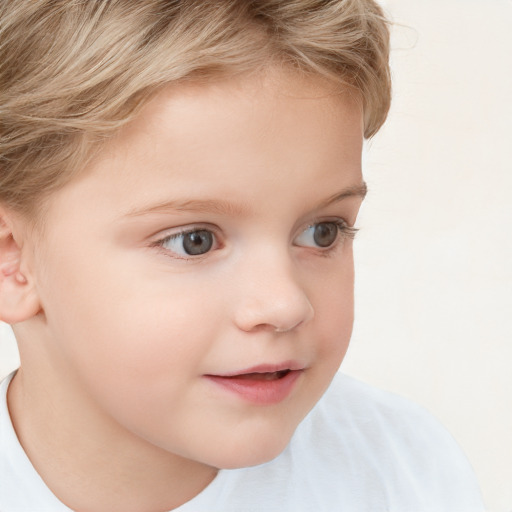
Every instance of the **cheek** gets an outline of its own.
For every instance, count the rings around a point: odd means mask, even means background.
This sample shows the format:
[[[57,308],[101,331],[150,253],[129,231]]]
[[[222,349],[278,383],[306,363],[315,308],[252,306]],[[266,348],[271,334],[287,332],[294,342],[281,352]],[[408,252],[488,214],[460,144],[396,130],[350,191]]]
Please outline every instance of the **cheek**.
[[[188,366],[200,360],[203,353],[207,351],[209,341],[214,331],[214,313],[189,297],[185,300],[160,300],[156,298],[152,300],[140,292],[131,297],[110,305],[107,309],[85,308],[80,311],[81,316],[79,323],[87,334],[88,347],[85,351],[83,345],[75,347],[79,353],[77,359],[84,358],[96,366],[109,364],[114,361],[125,371],[138,376],[149,375],[168,374],[171,368],[174,374],[186,371]],[[76,323],[70,328],[76,331]]]
[[[325,304],[323,311],[319,314],[320,326],[319,336],[323,341],[318,348],[319,352],[318,355],[322,358],[327,358],[337,367],[341,362],[348,348],[352,331],[354,315],[353,314],[353,300],[347,297],[342,300],[337,300],[333,296],[333,300]]]
[[[52,272],[45,288],[53,291],[45,299],[45,312],[54,343],[66,359],[66,364],[73,365],[82,375],[82,379],[93,380],[99,376],[113,388],[119,387],[123,379],[129,382],[135,382],[141,379],[155,381],[172,373],[178,376],[194,369],[202,360],[216,327],[218,301],[209,296],[209,289],[197,288],[183,276],[162,273],[148,277],[142,265],[115,259],[117,266],[108,265],[109,257],[104,255],[81,266],[78,272],[69,266],[59,265],[58,272]]]
[[[133,432],[149,433],[155,431],[154,425],[170,428],[163,418],[165,405],[175,411],[183,411],[194,398],[193,384],[204,371],[212,341],[216,338],[219,314],[212,309],[218,302],[208,300],[198,303],[195,297],[186,296],[169,298],[169,293],[163,293],[161,286],[144,288],[134,283],[126,289],[127,295],[120,301],[89,301],[85,294],[80,294],[73,304],[71,315],[61,310],[53,323],[59,326],[59,331],[55,330],[54,353],[58,353],[64,370],[71,371],[75,385],[89,396],[95,404]],[[108,288],[108,283],[104,282],[103,293],[110,297],[117,287]]]
[[[320,356],[331,357],[340,363],[348,347],[352,331],[354,316],[354,276],[352,252],[348,250],[343,264],[337,264],[336,268],[321,279],[314,292],[315,312],[315,320],[321,342],[318,347]]]

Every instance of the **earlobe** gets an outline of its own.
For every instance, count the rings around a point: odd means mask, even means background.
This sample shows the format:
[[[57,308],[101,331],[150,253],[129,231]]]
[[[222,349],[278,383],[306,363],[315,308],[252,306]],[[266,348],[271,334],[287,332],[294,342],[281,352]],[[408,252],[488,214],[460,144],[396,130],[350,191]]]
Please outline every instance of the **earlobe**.
[[[13,228],[6,212],[0,209],[0,320],[10,324],[18,323],[30,318],[39,312],[40,308],[39,300],[34,286],[32,280],[21,269],[22,251],[13,234]]]

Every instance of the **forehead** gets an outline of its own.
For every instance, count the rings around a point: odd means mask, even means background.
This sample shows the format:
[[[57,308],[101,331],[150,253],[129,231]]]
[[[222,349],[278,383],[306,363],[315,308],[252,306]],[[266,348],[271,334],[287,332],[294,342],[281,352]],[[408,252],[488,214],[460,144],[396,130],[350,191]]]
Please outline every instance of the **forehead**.
[[[320,77],[305,77],[289,71],[271,70],[264,73],[219,79],[208,83],[185,83],[166,86],[143,108],[138,117],[118,133],[102,156],[119,160],[152,160],[153,168],[172,170],[172,175],[177,178],[186,173],[202,170],[207,171],[202,177],[214,181],[218,173],[229,167],[237,167],[240,175],[259,167],[262,178],[271,161],[275,171],[281,165],[294,165],[299,169],[310,162],[319,165],[319,160],[348,160],[362,151],[363,115],[358,95],[351,91],[341,92]],[[208,155],[212,156],[205,167],[205,159]]]
[[[359,93],[354,90],[342,89],[319,76],[303,76],[293,71],[271,69],[255,74],[220,78],[205,83],[191,82],[182,82],[165,86],[143,108],[139,116],[120,131],[114,141],[132,142],[140,137],[143,131],[151,132],[163,128],[171,139],[211,130],[207,139],[203,138],[203,142],[220,142],[215,135],[224,139],[230,130],[221,128],[244,127],[236,131],[241,138],[251,134],[255,140],[270,134],[269,130],[285,127],[287,123],[300,124],[306,123],[312,128],[320,120],[323,125],[328,119],[332,122],[343,121],[349,116],[351,124],[363,133],[363,113]],[[247,134],[249,128],[255,129]]]
[[[361,155],[363,136],[363,112],[357,95],[337,92],[332,85],[317,77],[304,77],[292,72],[274,70],[258,74],[226,78],[206,83],[171,84],[163,88],[144,106],[136,117],[110,140],[83,174],[54,195],[49,208],[69,209],[87,201],[111,205],[109,212],[102,212],[101,207],[89,211],[89,216],[104,214],[122,216],[175,199],[184,200],[236,199],[238,203],[259,205],[263,211],[268,203],[274,209],[279,196],[273,191],[310,198],[312,203],[319,203],[337,192],[361,184]]]

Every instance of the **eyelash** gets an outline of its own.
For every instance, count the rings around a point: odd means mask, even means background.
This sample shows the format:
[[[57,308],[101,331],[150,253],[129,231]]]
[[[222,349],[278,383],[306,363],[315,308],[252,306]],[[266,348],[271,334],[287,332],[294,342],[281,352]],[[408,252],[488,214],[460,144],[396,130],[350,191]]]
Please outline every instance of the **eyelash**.
[[[329,246],[325,248],[318,247],[317,249],[320,255],[324,257],[332,256],[343,244],[344,240],[354,240],[359,229],[347,224],[347,222],[341,219],[331,219],[323,220],[324,219],[315,221],[306,227],[302,232],[303,233],[310,228],[325,223],[331,223],[335,225],[338,231],[337,239]]]
[[[178,239],[183,236],[201,231],[212,233],[214,239],[213,246],[215,248],[220,245],[218,241],[219,237],[216,233],[216,230],[209,227],[199,225],[191,228],[187,228],[159,239],[154,242],[152,246],[156,247],[166,254],[176,259],[183,260],[199,260],[207,256],[212,251],[210,250],[204,254],[196,255],[180,256],[170,250],[165,248],[164,245],[170,241]]]
[[[359,230],[359,229],[349,225],[343,220],[335,220],[333,221],[322,221],[317,223],[328,222],[333,222],[337,227],[340,235],[343,239],[354,240]]]
[[[353,240],[359,230],[353,226],[349,226],[344,220],[340,219],[326,220],[319,220],[312,223],[305,228],[301,233],[302,234],[311,228],[323,224],[334,224],[338,230],[337,239],[330,245],[324,248],[318,247],[319,253],[323,256],[328,256],[341,246],[344,240]],[[163,246],[171,240],[176,240],[185,235],[202,231],[206,231],[212,234],[214,239],[213,248],[219,245],[219,238],[214,229],[210,227],[204,227],[199,225],[192,228],[188,228],[164,237],[155,241],[152,245],[162,250],[167,255],[173,252]],[[211,249],[204,253],[197,255],[179,256],[174,253],[172,257],[176,259],[185,260],[199,260],[207,256],[213,250]]]

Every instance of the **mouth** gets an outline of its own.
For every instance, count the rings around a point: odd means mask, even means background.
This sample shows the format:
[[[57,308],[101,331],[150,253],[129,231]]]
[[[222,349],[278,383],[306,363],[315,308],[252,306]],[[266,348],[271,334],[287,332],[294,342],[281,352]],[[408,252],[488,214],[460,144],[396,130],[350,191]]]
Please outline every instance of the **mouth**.
[[[236,375],[228,376],[223,377],[229,379],[252,380],[261,381],[272,381],[281,379],[287,376],[292,370],[288,369],[284,370],[271,372],[255,372]]]
[[[281,364],[279,369],[267,365],[253,368],[237,373],[222,375],[205,375],[205,378],[214,384],[218,389],[244,401],[262,405],[268,405],[280,403],[288,397],[296,386],[297,382],[302,376],[305,369],[296,365],[291,365],[285,368]]]

